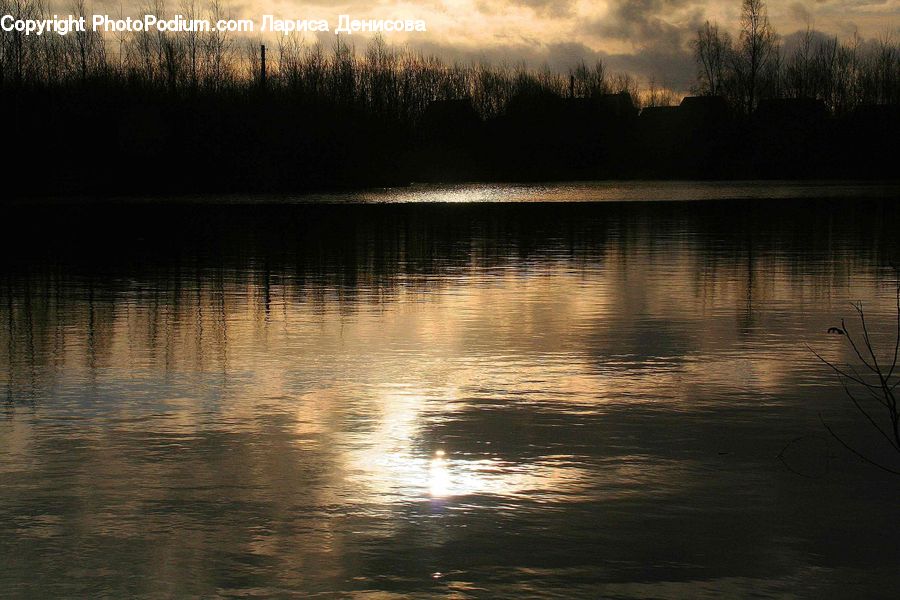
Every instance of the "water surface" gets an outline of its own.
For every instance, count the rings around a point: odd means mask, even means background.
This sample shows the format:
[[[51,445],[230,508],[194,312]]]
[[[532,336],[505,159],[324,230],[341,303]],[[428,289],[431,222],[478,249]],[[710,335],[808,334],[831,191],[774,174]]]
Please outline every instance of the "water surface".
[[[785,199],[775,187],[769,199],[666,203],[303,205],[218,204],[21,206],[13,212],[19,232],[4,241],[0,289],[0,382],[5,400],[0,429],[0,585],[10,597],[94,596],[155,598],[163,596],[486,597],[892,597],[898,586],[897,503],[900,481],[863,464],[829,438],[823,420],[863,450],[888,460],[829,372],[812,356],[807,343],[832,360],[851,360],[841,338],[824,332],[852,313],[849,302],[862,299],[876,340],[887,351],[893,324],[898,211],[894,196],[847,187]],[[438,192],[478,197],[478,187]],[[672,187],[673,199],[691,196]]]

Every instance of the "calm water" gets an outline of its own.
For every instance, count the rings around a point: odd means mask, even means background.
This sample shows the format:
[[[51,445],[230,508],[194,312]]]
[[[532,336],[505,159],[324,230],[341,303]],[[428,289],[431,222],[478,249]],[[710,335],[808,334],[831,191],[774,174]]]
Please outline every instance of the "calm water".
[[[848,302],[862,299],[876,340],[887,351],[894,317],[892,262],[900,263],[898,195],[885,189],[825,188],[787,200],[775,185],[768,201],[569,204],[220,205],[19,207],[8,214],[0,274],[0,382],[4,399],[0,431],[0,595],[11,597],[96,596],[116,597],[321,595],[325,597],[641,597],[894,597],[900,586],[898,528],[900,480],[861,463],[827,436],[823,420],[859,447],[889,459],[807,343],[832,360],[851,360],[842,339],[824,331],[853,314]],[[434,192],[478,200],[481,187]],[[428,200],[421,188],[387,198]],[[571,198],[571,188],[548,190],[548,199]],[[673,186],[673,199],[692,194]]]

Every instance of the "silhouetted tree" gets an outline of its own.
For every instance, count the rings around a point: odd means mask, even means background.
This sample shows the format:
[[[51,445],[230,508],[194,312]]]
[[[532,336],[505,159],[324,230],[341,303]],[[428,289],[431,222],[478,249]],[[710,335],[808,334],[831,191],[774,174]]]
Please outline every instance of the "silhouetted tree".
[[[696,90],[699,94],[715,96],[723,95],[725,90],[725,80],[728,70],[728,63],[732,60],[731,56],[733,49],[730,35],[726,32],[720,32],[718,26],[711,23],[707,20],[697,33],[697,37],[690,43],[699,69]]]
[[[202,54],[202,42],[199,31],[192,30],[182,34],[185,58],[187,62],[186,68],[187,78],[187,84],[192,91],[195,91],[199,83],[199,77]],[[199,18],[199,9],[196,0],[181,0],[180,10],[184,17],[189,21],[193,21]]]
[[[100,73],[105,69],[106,59],[105,46],[101,34],[88,27],[85,31],[72,32],[63,39],[71,40],[70,45],[70,52],[73,56],[73,60],[82,81],[86,81],[89,77]],[[89,23],[90,17],[86,9],[84,0],[74,0],[73,7],[73,16],[78,17],[84,17]]]
[[[732,53],[733,66],[742,101],[746,112],[752,112],[758,103],[760,92],[764,84],[763,76],[768,72],[776,52],[776,36],[770,25],[766,6],[763,0],[742,0],[739,41],[736,52]]]
[[[592,67],[588,67],[584,61],[581,61],[577,67],[570,71],[570,75],[573,79],[574,83],[574,95],[577,97],[594,97],[609,93],[609,86],[605,66],[601,60],[597,60]]]
[[[639,95],[640,101],[640,106],[644,107],[673,106],[678,104],[679,100],[675,93],[668,89],[657,85],[654,78],[650,78],[647,88]]]
[[[205,60],[206,66],[204,79],[207,87],[214,90],[222,88],[231,78],[235,57],[235,41],[229,33],[218,31],[213,28],[210,32],[205,32],[204,38]],[[211,0],[208,11],[208,18],[210,22],[214,23],[222,19],[230,18],[220,0]]]

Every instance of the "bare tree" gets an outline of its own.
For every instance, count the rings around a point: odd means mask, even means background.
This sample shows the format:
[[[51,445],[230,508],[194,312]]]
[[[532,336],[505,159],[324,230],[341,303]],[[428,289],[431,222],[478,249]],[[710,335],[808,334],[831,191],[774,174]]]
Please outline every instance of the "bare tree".
[[[243,40],[242,50],[249,79],[252,82],[256,82],[259,86],[263,80],[263,76],[262,71],[263,67],[261,53],[262,39],[258,38],[250,38]]]
[[[859,55],[860,37],[855,31],[847,43],[839,45],[836,58],[835,73],[835,84],[833,108],[837,114],[848,112],[858,103],[859,93],[859,72],[860,66]]]
[[[286,36],[279,36],[278,43],[278,59],[277,76],[281,84],[292,90],[301,90],[304,79],[303,64],[303,56],[304,46],[300,37],[292,33]]]
[[[900,102],[900,50],[893,42],[891,32],[886,32],[877,38],[874,51],[871,58],[872,63],[869,70],[874,79],[873,83],[875,102],[886,104],[896,103]]]
[[[820,99],[833,110],[836,106],[836,74],[839,45],[836,37],[828,37],[819,41],[816,47],[812,62],[811,89],[811,97]]]
[[[195,27],[191,27],[189,31],[183,33],[183,39],[184,51],[187,62],[186,75],[189,87],[192,91],[197,89],[199,81],[199,76],[201,53],[201,42],[200,33]],[[199,9],[196,0],[182,0],[181,7],[181,11],[186,19],[190,22],[198,19]]]
[[[76,31],[67,36],[71,41],[71,49],[80,79],[86,81],[90,75],[95,74],[102,69],[106,62],[104,42],[100,33],[88,28],[84,31]],[[74,0],[72,6],[73,16],[82,17],[89,21],[88,13],[84,0]]]
[[[770,25],[764,0],[743,0],[741,12],[739,41],[737,52],[733,53],[733,66],[738,79],[746,112],[751,113],[757,105],[764,76],[775,51],[775,35]]]
[[[610,84],[611,91],[614,93],[628,93],[636,106],[640,106],[640,92],[638,83],[629,73],[616,73],[611,77]]]
[[[895,391],[900,382],[900,373],[897,369],[900,352],[900,284],[896,291],[896,328],[892,354],[887,362],[879,361],[867,324],[865,315],[861,302],[853,305],[859,319],[862,337],[851,332],[843,319],[840,327],[833,327],[829,331],[844,336],[854,355],[861,363],[860,368],[850,365],[840,365],[829,361],[813,350],[814,354],[836,374],[846,394],[854,406],[892,452],[900,455],[900,411]],[[867,463],[890,473],[900,475],[900,469],[887,465],[858,449],[843,438],[829,424],[822,422],[827,430],[842,446]]]
[[[640,105],[643,107],[674,106],[678,104],[679,100],[678,96],[671,90],[667,88],[659,86],[656,82],[655,78],[650,78],[647,88],[640,96],[641,98]]]
[[[807,23],[807,27],[802,36],[798,45],[788,60],[785,67],[785,89],[786,95],[796,98],[802,98],[809,97],[812,91],[811,79],[812,75],[813,49],[814,36],[811,24]]]
[[[570,71],[570,75],[574,84],[574,95],[577,97],[595,97],[609,92],[605,66],[602,61],[598,59],[592,67],[588,67],[584,61],[581,61],[575,69]]]
[[[702,27],[697,31],[697,37],[690,42],[699,69],[698,76],[698,92],[703,95],[717,96],[723,94],[728,63],[731,59],[733,49],[730,35],[726,32],[720,32],[717,24],[706,21]]]
[[[215,27],[205,35],[206,73],[206,85],[213,90],[218,89],[224,85],[229,76],[230,69],[234,59],[234,42],[227,32],[217,31]],[[208,10],[208,18],[212,24],[222,19],[229,18],[220,0],[211,0]]]
[[[357,77],[358,65],[353,47],[337,36],[333,45],[331,63],[331,94],[337,103],[351,104],[355,101],[358,87]]]
[[[23,31],[15,30],[0,33],[3,37],[4,70],[8,73],[7,77],[16,85],[20,86],[30,78],[36,75],[34,68],[37,62],[37,47],[36,36],[27,36]],[[18,19],[34,19],[40,17],[41,9],[37,2],[32,2],[28,0],[8,0],[4,14],[9,14]]]

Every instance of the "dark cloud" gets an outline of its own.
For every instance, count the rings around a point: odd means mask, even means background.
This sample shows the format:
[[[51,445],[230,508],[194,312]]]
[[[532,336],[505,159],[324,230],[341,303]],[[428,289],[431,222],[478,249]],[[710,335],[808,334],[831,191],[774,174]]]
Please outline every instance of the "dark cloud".
[[[626,72],[638,78],[641,83],[653,80],[659,85],[687,93],[694,79],[695,67],[689,51],[684,49],[675,52],[651,47],[637,49],[632,53],[611,53],[592,49],[583,43],[573,42],[552,43],[543,45],[521,44],[500,45],[482,49],[462,49],[456,46],[423,42],[410,44],[413,49],[463,63],[478,62],[512,66],[523,64],[535,68],[547,67],[557,72],[566,72],[583,61],[589,65],[601,60],[609,73]]]
[[[806,34],[806,30],[798,30],[791,33],[784,35],[781,40],[782,44],[782,50],[786,56],[791,56],[796,50],[800,48],[804,41]],[[813,47],[814,47],[832,38],[834,36],[815,30],[811,30],[810,33]]]
[[[275,12],[284,18],[322,16],[335,25],[337,14],[345,12],[359,18],[389,16],[394,9],[401,11],[415,8],[416,15],[428,21],[429,33],[402,38],[403,45],[451,60],[519,64],[565,71],[581,61],[603,60],[610,71],[627,71],[643,82],[650,79],[678,91],[688,91],[696,71],[688,43],[705,19],[718,20],[722,29],[735,34],[741,0],[607,0],[606,4],[572,0],[477,0],[460,4],[435,0],[277,0],[222,0],[230,15],[258,17],[265,12]],[[900,0],[787,0],[781,4],[768,0],[773,26],[782,33],[804,28],[806,22],[845,39],[859,28],[864,38],[888,31],[900,33],[896,16],[900,11]],[[120,0],[88,0],[115,13]],[[356,34],[343,38],[360,49],[366,45],[367,37]],[[313,35],[328,48],[334,43],[334,33]],[[143,1],[124,0],[125,12],[136,12]],[[787,48],[796,45],[791,33],[784,38]],[[169,0],[170,11],[182,0]],[[208,0],[198,0],[204,7]],[[392,44],[392,35],[385,38]]]
[[[701,12],[693,0],[613,0],[607,15],[602,18],[589,22],[584,27],[584,32],[602,40],[626,41],[636,48],[648,48],[653,47],[676,53],[681,50],[702,20]],[[670,19],[676,12],[680,17],[677,22]]]
[[[805,4],[801,2],[793,2],[788,8],[789,15],[794,19],[801,22],[810,22],[812,17],[810,12]]]

